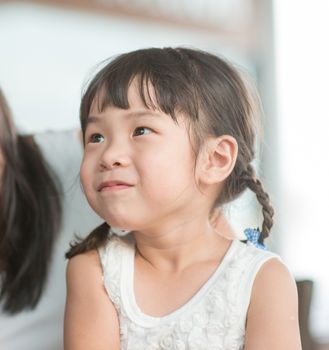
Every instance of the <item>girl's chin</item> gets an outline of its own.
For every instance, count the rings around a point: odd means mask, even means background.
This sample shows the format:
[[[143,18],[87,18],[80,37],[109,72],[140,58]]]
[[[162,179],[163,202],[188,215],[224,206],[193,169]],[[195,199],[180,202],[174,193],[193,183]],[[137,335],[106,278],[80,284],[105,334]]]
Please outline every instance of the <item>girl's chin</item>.
[[[132,231],[140,228],[144,226],[143,223],[139,217],[131,217],[127,216],[127,213],[121,214],[123,213],[116,213],[113,215],[107,215],[107,217],[103,217],[110,227],[112,227],[116,229],[127,231]]]

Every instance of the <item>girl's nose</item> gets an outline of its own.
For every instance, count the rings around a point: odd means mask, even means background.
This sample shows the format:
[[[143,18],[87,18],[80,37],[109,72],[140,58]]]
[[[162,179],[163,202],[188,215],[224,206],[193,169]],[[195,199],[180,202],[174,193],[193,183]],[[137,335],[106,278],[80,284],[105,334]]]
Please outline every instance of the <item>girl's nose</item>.
[[[107,147],[107,148],[103,153],[100,159],[100,168],[104,170],[110,170],[119,167],[127,167],[130,163],[130,158],[128,154],[124,149],[123,147],[118,145],[119,146],[112,147],[114,146]]]

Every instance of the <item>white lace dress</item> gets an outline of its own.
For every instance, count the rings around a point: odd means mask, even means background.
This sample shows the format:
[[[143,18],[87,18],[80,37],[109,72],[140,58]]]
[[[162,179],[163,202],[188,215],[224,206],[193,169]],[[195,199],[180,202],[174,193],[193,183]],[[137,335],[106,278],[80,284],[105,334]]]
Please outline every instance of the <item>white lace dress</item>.
[[[123,239],[113,235],[105,246],[98,250],[103,270],[104,285],[118,313],[120,325],[121,350],[237,350],[243,350],[246,318],[253,282],[260,267],[269,259],[278,256],[272,253],[244,244],[237,240],[233,241],[223,260],[210,278],[188,302],[172,313],[163,317],[154,317],[144,314],[139,308],[136,302],[133,285],[135,250],[133,240],[128,237]]]

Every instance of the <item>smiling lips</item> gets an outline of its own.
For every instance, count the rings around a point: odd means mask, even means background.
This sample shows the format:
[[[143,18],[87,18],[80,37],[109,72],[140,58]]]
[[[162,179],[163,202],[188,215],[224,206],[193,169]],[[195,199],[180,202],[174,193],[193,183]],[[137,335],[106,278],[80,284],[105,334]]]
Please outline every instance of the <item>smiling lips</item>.
[[[112,181],[107,181],[103,182],[98,186],[97,191],[100,192],[111,191],[115,191],[119,190],[126,189],[133,186],[133,185],[117,180],[119,181],[116,180]]]

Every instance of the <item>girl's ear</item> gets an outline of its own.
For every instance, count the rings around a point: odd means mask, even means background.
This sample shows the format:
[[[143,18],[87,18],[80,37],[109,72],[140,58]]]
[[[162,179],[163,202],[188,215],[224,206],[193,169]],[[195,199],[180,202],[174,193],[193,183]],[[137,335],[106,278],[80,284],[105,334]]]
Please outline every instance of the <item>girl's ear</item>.
[[[198,159],[199,171],[199,181],[205,184],[211,185],[212,184],[217,184],[225,180],[231,173],[235,165],[237,157],[238,151],[238,146],[237,142],[234,137],[228,135],[224,135],[216,138],[210,138],[205,141],[202,151]]]

